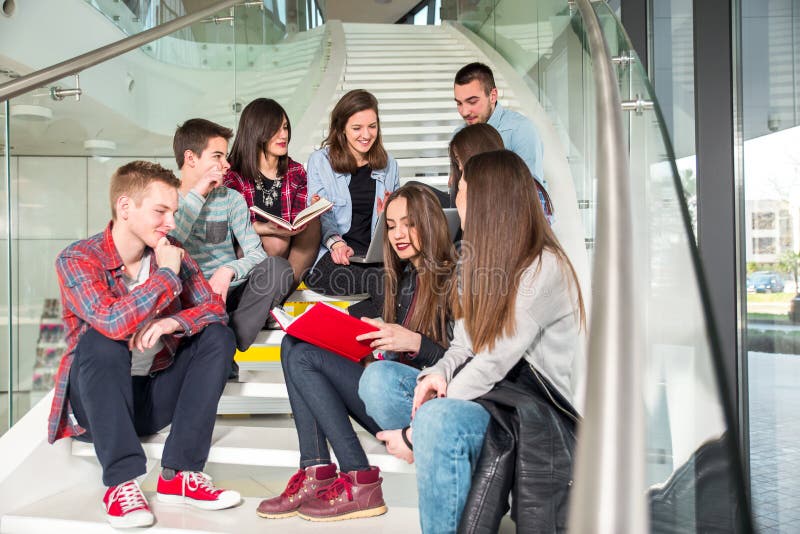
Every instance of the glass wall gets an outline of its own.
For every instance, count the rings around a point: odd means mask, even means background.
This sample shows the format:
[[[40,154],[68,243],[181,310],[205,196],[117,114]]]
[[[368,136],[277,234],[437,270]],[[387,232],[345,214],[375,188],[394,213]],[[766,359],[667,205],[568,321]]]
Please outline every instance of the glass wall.
[[[52,388],[54,375],[65,347],[58,286],[54,268],[55,257],[65,246],[103,230],[109,221],[108,184],[113,171],[121,165],[137,158],[156,162],[177,171],[172,151],[172,137],[177,124],[198,116],[235,129],[240,111],[255,97],[273,97],[286,108],[292,122],[299,122],[318,84],[325,66],[326,35],[324,27],[287,36],[278,42],[249,44],[237,32],[250,32],[247,15],[260,12],[256,7],[237,6],[227,42],[204,42],[184,39],[175,33],[80,73],[81,98],[59,96],[59,91],[76,87],[73,76],[36,89],[0,105],[10,113],[0,112],[0,264],[0,399],[0,433],[18,420]],[[92,6],[80,4],[73,9],[87,9],[86,19],[107,29],[111,22],[101,17],[92,17]],[[6,210],[6,184],[11,183],[11,203]],[[11,248],[10,271],[7,267],[9,242]],[[0,35],[0,44],[13,35]],[[19,32],[21,24],[9,27]]]
[[[652,37],[651,70],[653,84],[663,113],[665,126],[673,142],[678,170],[682,182],[694,229],[696,226],[696,155],[695,141],[693,19],[692,10],[693,0],[660,0],[651,3],[652,9]]]
[[[743,218],[741,222],[744,258],[747,270],[747,325],[746,340],[748,379],[751,489],[756,521],[762,532],[797,532],[800,528],[800,485],[795,468],[800,462],[800,299],[798,292],[798,276],[800,269],[800,113],[800,87],[797,82],[800,71],[800,0],[741,0],[741,79],[744,179]]]

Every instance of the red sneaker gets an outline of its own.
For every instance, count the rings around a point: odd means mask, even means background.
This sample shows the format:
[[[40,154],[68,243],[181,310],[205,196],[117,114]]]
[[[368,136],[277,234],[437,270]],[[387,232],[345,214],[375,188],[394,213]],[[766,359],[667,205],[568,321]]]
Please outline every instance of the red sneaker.
[[[160,502],[172,504],[189,504],[195,507],[206,510],[220,510],[238,505],[242,501],[239,492],[217,488],[213,485],[211,477],[204,473],[200,472],[178,471],[172,480],[163,479],[163,473],[159,477],[157,485],[157,496]]]
[[[113,528],[149,527],[154,524],[155,519],[149,507],[146,499],[139,486],[137,481],[133,480],[108,488],[104,496],[103,501],[107,519]]]

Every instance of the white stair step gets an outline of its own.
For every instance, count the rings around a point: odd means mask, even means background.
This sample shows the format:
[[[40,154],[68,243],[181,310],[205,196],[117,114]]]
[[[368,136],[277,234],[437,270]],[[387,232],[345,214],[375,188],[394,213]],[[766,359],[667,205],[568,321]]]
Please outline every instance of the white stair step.
[[[395,151],[406,150],[442,150],[447,151],[449,143],[449,140],[429,140],[425,141],[404,141],[386,142],[384,143],[385,147],[390,153]]]
[[[445,121],[451,123],[454,129],[459,125],[463,124],[463,120],[456,110],[455,104],[452,102],[452,110],[445,112],[436,112],[413,114],[389,114],[380,116],[382,127],[390,123],[395,123],[418,122],[424,124],[429,124],[435,121]]]
[[[214,430],[211,448],[207,462],[214,463],[255,466],[292,467],[299,465],[299,454],[297,434],[294,427],[258,427],[228,426],[217,424]],[[357,427],[357,434],[371,464],[380,467],[382,471],[397,473],[414,473],[414,467],[387,453],[384,445],[364,430]],[[161,459],[168,432],[162,432],[153,436],[142,438],[142,446],[149,459]],[[75,441],[72,444],[72,454],[80,457],[96,457],[93,444]]]
[[[450,163],[449,157],[433,157],[429,158],[398,158],[397,161],[401,171],[411,168],[419,168],[428,169],[434,167],[444,167],[449,169]]]
[[[381,102],[379,99],[379,109],[381,113],[381,119],[383,122],[383,113],[387,111],[426,109],[452,109],[454,113],[458,114],[455,109],[456,105],[452,99],[448,100],[415,101],[407,102]],[[510,109],[514,109],[518,108],[518,102],[515,100],[501,99],[500,102],[503,106]]]
[[[404,47],[400,46],[384,47],[385,50],[375,51],[371,46],[369,50],[361,50],[360,47],[352,47],[347,52],[347,60],[359,58],[381,58],[385,59],[401,57],[406,59],[410,56],[428,54],[434,54],[440,58],[455,58],[462,59],[466,57],[473,57],[472,53],[463,47],[439,46],[422,46],[415,44],[414,46]]]
[[[426,125],[435,122],[444,122],[452,125],[454,130],[458,126],[465,123],[456,110],[455,103],[453,107],[450,111],[431,113],[393,113],[381,114],[381,126],[385,126],[390,123],[394,124],[412,122],[417,122]]]
[[[217,415],[230,414],[291,414],[291,409],[288,399],[288,394],[282,372],[279,367],[279,362],[270,362],[277,364],[278,368],[255,371],[240,368],[239,380],[235,382],[228,382],[224,390],[217,409]]]
[[[404,185],[410,181],[420,182],[441,190],[447,192],[448,188],[448,181],[449,175],[443,174],[444,175],[426,176],[409,176],[401,177],[400,180],[401,185]]]
[[[426,90],[422,89],[414,91],[397,91],[375,90],[370,90],[380,103],[397,100],[413,100],[417,101],[432,100],[448,100],[452,105],[456,105],[453,100],[454,96],[452,86],[448,89],[442,89]]]
[[[395,69],[391,71],[373,72],[368,71],[362,72],[346,72],[343,78],[347,83],[367,82],[376,81],[408,81],[409,75],[405,73],[397,73]],[[446,71],[440,72],[428,72],[424,75],[424,79],[428,81],[437,80],[448,80],[452,85],[456,71],[450,72]]]
[[[428,79],[410,82],[408,81],[369,81],[365,80],[345,81],[342,85],[343,89],[347,90],[356,89],[365,89],[371,92],[376,93],[383,91],[387,91],[391,92],[407,90],[436,91],[449,90],[452,95],[453,87],[453,75],[447,72],[447,76],[440,80],[432,80]],[[502,87],[498,85],[498,90],[508,92],[507,88]],[[404,76],[402,79],[408,80]]]
[[[419,56],[394,58],[379,57],[375,58],[358,58],[348,57],[347,62],[348,71],[353,66],[376,66],[403,65],[411,67],[415,65],[433,64],[442,69],[452,69],[454,73],[462,66],[475,60],[475,56],[471,54],[461,54],[457,56],[438,57],[438,55]]]
[[[468,62],[462,64],[450,63],[452,64],[429,63],[420,63],[415,64],[401,65],[389,65],[385,64],[371,65],[356,65],[348,63],[345,78],[351,74],[356,73],[375,73],[377,78],[377,74],[384,73],[394,73],[403,72],[406,79],[410,78],[425,77],[431,72],[444,72],[454,76],[458,69]]]
[[[451,100],[399,102],[381,102],[379,99],[379,109],[383,118],[383,112],[402,110],[412,110],[435,109],[439,110],[444,109],[452,109],[455,113],[455,103]]]
[[[449,143],[449,137],[453,134],[455,127],[450,125],[420,126],[397,126],[393,125],[387,126],[383,125],[381,133],[384,140],[390,137],[401,136],[411,136],[420,135],[424,136],[441,135],[447,135]]]
[[[267,532],[282,532],[318,534],[323,530],[334,533],[371,534],[402,534],[419,532],[419,514],[416,508],[390,505],[387,513],[381,516],[321,525],[296,517],[274,520],[260,518],[255,512],[261,497],[245,497],[238,507],[220,511],[201,511],[190,506],[164,504],[158,501],[153,492],[146,492],[151,509],[156,517],[157,523],[145,531],[149,534],[209,534],[213,533],[260,534]],[[96,484],[88,483],[57,494],[3,516],[0,520],[0,530],[5,534],[70,534],[118,534],[123,531],[114,529],[107,523],[101,503],[105,488],[97,480]]]
[[[348,39],[348,43],[350,50],[347,54],[352,54],[359,53],[377,55],[382,54],[397,55],[397,53],[424,53],[434,50],[438,52],[461,51],[467,50],[467,47],[455,40],[430,42],[415,40],[407,42],[403,41],[389,44],[377,44],[374,42],[369,42],[365,39]],[[369,51],[363,51],[359,48],[362,46]]]

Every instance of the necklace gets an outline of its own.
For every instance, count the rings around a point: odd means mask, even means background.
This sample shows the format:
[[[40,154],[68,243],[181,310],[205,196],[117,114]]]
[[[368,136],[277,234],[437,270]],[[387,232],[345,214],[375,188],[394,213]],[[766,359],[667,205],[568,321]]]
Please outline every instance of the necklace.
[[[280,196],[282,181],[280,178],[272,179],[267,178],[259,172],[259,176],[255,180],[255,187],[261,194],[263,203],[265,207],[272,207]],[[264,185],[265,180],[272,183],[269,185]]]

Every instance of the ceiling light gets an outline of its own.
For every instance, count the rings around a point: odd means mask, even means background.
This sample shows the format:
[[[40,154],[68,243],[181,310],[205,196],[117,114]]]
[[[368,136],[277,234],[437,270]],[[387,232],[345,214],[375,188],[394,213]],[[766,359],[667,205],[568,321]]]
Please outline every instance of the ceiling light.
[[[18,119],[34,121],[43,121],[52,119],[53,114],[51,109],[45,106],[16,104],[11,106],[10,111],[11,116]]]
[[[112,141],[108,140],[100,139],[89,139],[83,142],[84,149],[93,154],[100,154],[105,153],[112,152],[116,151],[117,147],[116,143]]]

